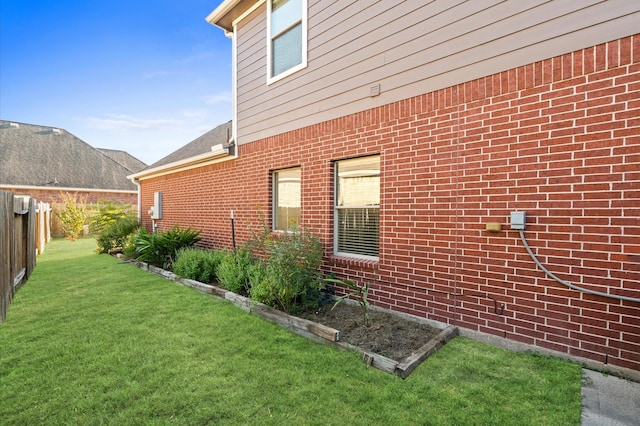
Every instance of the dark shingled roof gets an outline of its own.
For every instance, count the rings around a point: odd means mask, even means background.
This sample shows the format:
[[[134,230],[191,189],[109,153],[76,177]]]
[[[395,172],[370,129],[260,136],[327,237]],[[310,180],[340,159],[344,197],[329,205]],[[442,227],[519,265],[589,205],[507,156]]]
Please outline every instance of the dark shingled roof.
[[[137,172],[147,167],[146,163],[141,161],[127,152],[120,150],[115,150],[100,148],[96,148],[101,152],[108,156],[129,170],[133,172]]]
[[[0,120],[0,184],[48,187],[59,187],[114,190],[137,190],[137,186],[126,177],[138,170],[132,170],[107,155],[64,130],[51,127]]]
[[[231,120],[211,130],[153,164],[148,168],[150,169],[187,159],[196,156],[210,152],[212,147],[219,144],[225,145],[227,144],[231,134]]]

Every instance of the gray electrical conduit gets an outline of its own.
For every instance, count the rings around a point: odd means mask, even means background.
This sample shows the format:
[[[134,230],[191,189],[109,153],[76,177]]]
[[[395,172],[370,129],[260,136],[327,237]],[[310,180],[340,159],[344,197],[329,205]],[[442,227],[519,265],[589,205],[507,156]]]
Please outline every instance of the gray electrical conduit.
[[[618,300],[640,303],[640,298],[636,298],[617,295],[590,290],[575,285],[558,277],[550,271],[539,261],[527,242],[524,234],[524,230],[519,230],[520,236],[525,248],[530,256],[538,266],[543,271],[551,278],[563,285],[569,288],[585,293],[598,296],[601,296]]]

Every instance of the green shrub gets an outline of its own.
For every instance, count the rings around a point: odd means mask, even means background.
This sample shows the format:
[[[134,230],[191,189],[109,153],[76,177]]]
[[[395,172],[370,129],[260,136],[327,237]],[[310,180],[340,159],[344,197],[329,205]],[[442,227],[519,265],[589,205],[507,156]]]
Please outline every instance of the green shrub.
[[[219,282],[227,289],[238,294],[247,295],[249,286],[249,270],[255,262],[250,251],[245,248],[240,248],[235,252],[229,252],[223,257],[216,272]]]
[[[270,232],[263,228],[263,232],[254,236],[247,244],[264,265],[260,268],[252,269],[250,294],[253,299],[289,313],[295,313],[308,308],[317,307],[320,297],[320,291],[323,287],[323,283],[319,269],[322,262],[322,245],[319,239],[307,231],[294,227],[291,232]]]
[[[192,230],[191,227],[183,229],[175,225],[171,230],[159,233],[148,233],[143,227],[134,239],[135,251],[135,258],[140,261],[144,262],[167,269],[171,268],[179,250],[182,248],[194,246],[200,240],[199,235],[201,231]]]
[[[140,233],[136,232],[128,236],[124,243],[123,242],[122,252],[125,257],[131,259],[136,259],[136,247],[135,243],[139,234]]]
[[[135,233],[139,226],[139,221],[135,218],[125,216],[112,222],[96,236],[97,248],[97,253],[108,253],[115,249],[123,249],[130,236]]]
[[[110,201],[100,201],[96,207],[95,205],[95,212],[90,216],[91,228],[94,233],[102,233],[107,230],[117,222],[125,219],[137,221],[136,215],[132,208],[132,206],[128,204],[121,204]]]
[[[228,253],[223,250],[207,250],[192,248],[183,248],[178,251],[176,260],[173,266],[173,270],[178,276],[194,280],[205,283],[212,283],[218,281],[216,272],[222,260]]]
[[[57,214],[61,222],[62,233],[63,233],[65,239],[75,240],[80,236],[83,231],[84,226],[87,222],[90,215],[89,207],[87,207],[85,197],[80,196],[76,193],[62,193],[61,196],[63,206]]]

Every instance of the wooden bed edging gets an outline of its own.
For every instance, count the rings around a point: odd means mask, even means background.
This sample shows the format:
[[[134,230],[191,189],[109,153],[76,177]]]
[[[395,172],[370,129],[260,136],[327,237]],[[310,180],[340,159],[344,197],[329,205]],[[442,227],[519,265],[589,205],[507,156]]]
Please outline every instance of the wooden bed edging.
[[[299,335],[319,341],[324,340],[331,343],[338,342],[340,332],[332,328],[309,320],[289,315],[283,312],[260,303],[217,286],[203,283],[193,280],[179,277],[173,273],[157,267],[139,262],[135,265],[142,269],[146,269],[150,272],[175,282],[181,284],[191,287],[200,292],[211,295],[230,301],[243,310],[275,323]]]
[[[397,361],[375,353],[368,352],[359,347],[340,341],[340,331],[312,321],[289,315],[283,312],[217,286],[203,283],[193,280],[179,277],[172,272],[140,262],[134,262],[135,266],[180,284],[188,286],[200,292],[230,301],[241,309],[264,319],[275,323],[292,332],[320,343],[332,345],[345,349],[361,353],[363,361],[367,365],[389,373],[397,375],[403,379],[407,378],[415,369],[418,365],[443,346],[450,340],[459,334],[457,327],[421,318],[414,318],[406,314],[401,316],[417,322],[426,323],[438,328],[443,328],[441,332],[405,359]],[[372,306],[373,310],[384,311],[397,314],[394,312]],[[352,301],[344,300],[348,303]]]

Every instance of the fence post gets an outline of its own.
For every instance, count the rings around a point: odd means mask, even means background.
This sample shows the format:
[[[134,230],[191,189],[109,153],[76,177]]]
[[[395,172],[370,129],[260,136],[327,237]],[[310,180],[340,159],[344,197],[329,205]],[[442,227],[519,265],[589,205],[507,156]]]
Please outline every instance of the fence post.
[[[15,197],[13,193],[0,190],[0,323],[4,322],[8,308],[17,289],[26,282],[35,267],[39,240],[44,246],[44,241],[49,239],[49,227],[45,222],[39,223],[40,219],[37,214],[36,201],[30,197],[27,203],[24,198]],[[42,209],[47,211],[46,219],[50,218],[48,205]]]
[[[8,307],[12,300],[14,291],[12,271],[12,260],[11,255],[13,244],[12,245],[14,214],[14,198],[12,193],[0,190],[0,323],[4,322]]]
[[[36,203],[33,198],[29,198],[28,212],[27,214],[26,233],[25,237],[26,257],[24,261],[24,265],[26,272],[23,283],[28,279],[36,265],[36,224],[37,220],[36,213]]]

